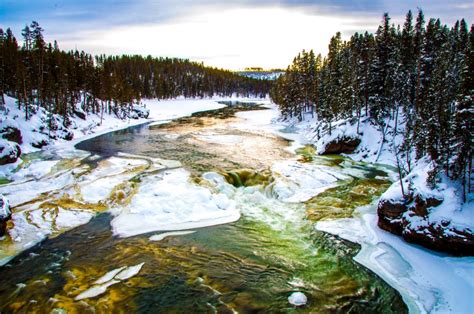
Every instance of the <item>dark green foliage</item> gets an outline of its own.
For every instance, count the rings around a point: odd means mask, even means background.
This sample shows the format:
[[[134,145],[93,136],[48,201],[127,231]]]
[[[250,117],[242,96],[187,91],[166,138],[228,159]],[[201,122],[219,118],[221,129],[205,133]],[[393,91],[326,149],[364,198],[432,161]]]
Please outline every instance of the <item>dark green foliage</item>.
[[[82,51],[61,51],[57,43],[47,44],[43,38],[43,30],[36,21],[22,30],[23,46],[19,47],[10,29],[5,32],[0,29],[0,105],[4,103],[3,95],[7,94],[18,99],[18,105],[25,110],[25,119],[29,119],[31,113],[39,107],[47,109],[51,114],[56,113],[63,115],[65,127],[79,102],[84,111],[99,113],[104,111],[113,112],[119,117],[142,98],[156,98],[163,99],[181,96],[189,97],[228,96],[235,94],[242,96],[257,96],[264,97],[269,91],[271,82],[243,77],[229,71],[207,67],[202,64],[183,59],[134,56],[107,56],[103,55],[95,57]],[[54,121],[50,121],[50,127],[54,127]]]
[[[397,125],[401,116],[405,127],[402,143],[396,146],[397,161],[404,164],[406,172],[411,170],[411,153],[414,149],[416,160],[428,155],[437,166],[430,183],[434,185],[438,174],[443,173],[449,177],[462,182],[464,196],[471,190],[472,164],[473,119],[474,69],[474,38],[472,26],[470,32],[464,19],[450,29],[438,20],[432,19],[425,23],[423,13],[420,9],[413,26],[413,15],[409,11],[402,29],[391,24],[389,16],[385,14],[376,34],[354,34],[348,42],[342,41],[339,32],[330,40],[328,56],[315,65],[305,66],[313,54],[304,51],[296,57],[286,73],[277,80],[270,94],[274,102],[278,104],[284,116],[301,118],[305,110],[315,110],[318,120],[318,131],[322,126],[330,133],[332,124],[337,120],[355,117],[358,124],[364,112],[385,136],[387,121],[391,120],[395,123],[394,136],[399,131]],[[301,77],[310,79],[305,81]]]

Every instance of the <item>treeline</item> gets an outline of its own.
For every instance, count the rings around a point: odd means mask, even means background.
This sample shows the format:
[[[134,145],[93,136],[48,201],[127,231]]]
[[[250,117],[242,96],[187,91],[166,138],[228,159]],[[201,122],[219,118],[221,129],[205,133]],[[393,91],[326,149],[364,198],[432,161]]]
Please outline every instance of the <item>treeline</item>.
[[[56,41],[52,44],[44,41],[43,30],[37,22],[33,22],[22,30],[23,45],[20,47],[10,28],[5,31],[0,28],[0,102],[4,103],[4,93],[18,99],[18,106],[25,108],[25,118],[29,119],[30,113],[38,107],[42,107],[53,113],[62,114],[65,122],[75,109],[75,105],[80,102],[85,111],[99,112],[104,109],[112,112],[140,101],[143,98],[158,98],[163,99],[181,96],[189,97],[228,96],[235,94],[243,96],[265,96],[269,92],[271,82],[256,80],[240,76],[229,71],[207,67],[202,64],[183,59],[134,56],[93,56],[82,51],[61,51]]]
[[[394,133],[398,132],[397,124],[404,123],[403,143],[396,147],[396,154],[404,164],[407,172],[411,171],[411,152],[415,152],[417,160],[427,155],[438,165],[430,179],[432,184],[436,183],[437,174],[443,172],[451,178],[462,180],[464,195],[471,190],[473,125],[474,111],[473,107],[474,79],[474,42],[473,25],[469,27],[464,19],[455,23],[452,28],[442,24],[439,19],[430,19],[426,24],[423,13],[420,9],[415,21],[410,10],[402,27],[391,24],[389,15],[385,14],[376,34],[354,34],[349,41],[342,41],[340,32],[330,40],[328,57],[315,56],[312,51],[299,54],[288,68],[285,75],[278,79],[271,93],[272,100],[278,104],[284,116],[302,118],[305,112],[316,114],[318,120],[323,122],[327,131],[331,133],[331,124],[338,120],[351,118],[359,125],[361,116],[367,116],[380,127],[381,132],[385,135],[388,121],[395,122]]]

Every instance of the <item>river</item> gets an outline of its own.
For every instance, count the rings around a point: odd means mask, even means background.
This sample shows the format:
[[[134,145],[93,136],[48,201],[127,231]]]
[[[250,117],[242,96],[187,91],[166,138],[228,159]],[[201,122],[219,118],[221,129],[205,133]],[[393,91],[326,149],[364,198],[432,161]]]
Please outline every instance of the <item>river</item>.
[[[319,157],[310,145],[293,150],[292,142],[267,129],[259,127],[259,123],[270,123],[272,111],[245,104],[228,104],[225,108],[166,123],[147,124],[109,133],[81,142],[74,150],[33,154],[19,172],[20,181],[0,186],[0,192],[12,198],[15,212],[19,213],[14,221],[16,239],[4,239],[0,245],[1,258],[9,263],[0,268],[0,312],[86,313],[101,312],[150,312],[173,313],[210,312],[228,313],[281,312],[403,313],[408,311],[400,294],[376,275],[352,260],[361,247],[313,228],[317,221],[352,216],[356,207],[369,204],[390,185],[388,170],[379,166],[356,162],[337,156]],[[293,307],[287,299],[295,291],[304,293],[309,298],[305,307]],[[47,165],[49,172],[30,171],[20,174],[29,168],[40,169]],[[68,222],[68,218],[77,221],[77,226]]]

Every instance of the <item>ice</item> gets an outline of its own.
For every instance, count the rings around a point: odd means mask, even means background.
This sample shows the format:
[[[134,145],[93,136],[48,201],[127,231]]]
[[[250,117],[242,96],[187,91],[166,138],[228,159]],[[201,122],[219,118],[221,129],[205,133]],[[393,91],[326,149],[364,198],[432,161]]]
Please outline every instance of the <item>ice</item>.
[[[120,272],[126,268],[126,266],[124,266],[110,271],[100,278],[93,283],[100,285],[110,281]]]
[[[128,206],[118,212],[115,212],[116,216],[111,223],[114,234],[121,237],[125,237],[157,231],[165,231],[182,230],[237,221],[241,215],[235,207],[235,202],[229,199],[224,194],[212,193],[209,189],[195,185],[189,182],[189,173],[183,169],[166,170],[159,174],[149,176],[143,179],[139,188]]]
[[[144,262],[133,266],[131,266],[126,268],[117,274],[114,279],[122,280],[126,280],[138,274],[143,266],[144,264]]]
[[[58,164],[59,160],[46,161],[36,160],[26,167],[22,168],[18,171],[9,177],[10,180],[19,181],[31,179],[39,179],[47,174],[52,170],[54,166]]]
[[[101,285],[98,285],[91,288],[83,292],[77,296],[76,295],[75,300],[81,300],[89,298],[92,298],[102,294],[106,292],[107,288],[111,286],[120,282],[119,280],[112,280],[108,282]]]
[[[37,197],[41,194],[57,190],[63,189],[74,182],[74,178],[71,170],[66,171],[60,172],[53,176],[48,177],[38,181],[28,181],[17,183],[13,183],[0,186],[0,193],[8,196],[11,206],[14,207]]]
[[[272,171],[274,175],[275,181],[272,186],[274,192],[278,198],[287,202],[303,202],[330,188],[335,186],[339,180],[347,180],[349,177],[333,170],[329,167],[319,165],[311,163],[303,163],[293,160],[289,160],[275,163],[272,167]]]
[[[472,279],[474,274],[474,257],[457,258],[435,253],[415,245],[408,244],[397,236],[381,230],[377,226],[376,205],[371,205],[359,211],[360,215],[355,215],[355,218],[318,222],[315,227],[319,230],[335,234],[345,239],[361,244],[362,250],[356,255],[355,260],[373,271],[400,292],[411,313],[470,313],[474,307],[472,296],[474,289],[474,283]]]
[[[94,282],[94,286],[76,296],[74,300],[82,300],[88,298],[92,298],[102,294],[106,292],[108,287],[117,284],[134,276],[138,274],[145,263],[141,263],[136,265],[127,267],[125,266],[110,271],[100,278]]]
[[[303,293],[299,292],[293,292],[288,298],[288,302],[293,305],[298,306],[302,306],[306,304],[307,302],[307,298]]]
[[[66,210],[59,207],[57,215],[55,220],[56,228],[63,229],[70,229],[75,227],[81,225],[88,223],[96,214],[90,211],[80,210]]]
[[[160,241],[167,237],[171,236],[175,236],[191,234],[195,232],[196,231],[178,231],[176,232],[167,232],[159,234],[154,235],[149,238],[150,241]]]

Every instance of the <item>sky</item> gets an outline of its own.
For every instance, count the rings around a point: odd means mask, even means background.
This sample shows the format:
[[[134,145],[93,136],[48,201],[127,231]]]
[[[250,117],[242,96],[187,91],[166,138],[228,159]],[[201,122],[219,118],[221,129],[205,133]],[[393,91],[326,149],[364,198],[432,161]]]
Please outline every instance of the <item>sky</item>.
[[[404,16],[410,8],[413,12],[422,7],[426,18],[434,17],[451,26],[457,19],[465,18],[469,25],[474,21],[474,2],[463,0],[386,0],[382,1],[354,0],[260,0],[256,1],[242,0],[213,1],[207,0],[84,0],[80,1],[64,0],[0,0],[0,27],[4,29],[10,27],[20,42],[22,28],[35,19],[45,31],[45,39],[49,42],[57,40],[61,49],[78,49],[94,54],[135,54],[184,58],[217,67],[238,70],[248,67],[285,68],[300,51],[313,49],[317,53],[326,54],[329,40],[338,30],[346,40],[355,32],[375,32],[384,12],[388,12],[395,24],[403,24]]]

